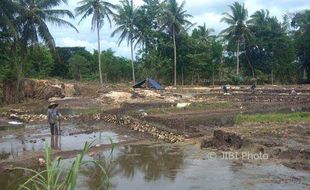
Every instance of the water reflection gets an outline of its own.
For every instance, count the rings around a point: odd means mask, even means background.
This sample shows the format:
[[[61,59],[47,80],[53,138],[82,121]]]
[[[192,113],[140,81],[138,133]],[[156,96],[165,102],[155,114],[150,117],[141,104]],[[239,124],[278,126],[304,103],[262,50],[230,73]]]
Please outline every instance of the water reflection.
[[[81,185],[85,186],[86,189],[96,189],[101,190],[110,189],[114,189],[115,186],[112,185],[109,179],[113,176],[117,176],[117,169],[113,163],[112,158],[113,157],[107,156],[97,155],[95,159],[102,167],[102,168],[97,165],[92,163],[88,164],[87,164],[82,168],[80,172],[82,176],[86,177]],[[104,170],[101,169],[104,168]]]
[[[105,168],[113,184],[112,189],[176,189],[180,190],[197,189],[238,189],[242,190],[249,189],[258,189],[262,190],[277,189],[281,190],[296,189],[306,189],[309,185],[310,174],[307,172],[293,170],[277,164],[271,163],[257,164],[239,164],[223,160],[201,159],[207,152],[197,152],[199,149],[192,146],[184,147],[179,147],[172,145],[159,144],[157,145],[130,145],[116,149],[111,158],[109,150],[91,157],[85,158],[90,161],[96,160],[101,162]],[[98,189],[102,190],[107,189],[107,181],[103,178],[101,170],[92,163],[88,163],[81,168],[78,180],[77,190],[88,190]],[[0,185],[1,189],[17,189],[17,187],[25,178],[31,174],[20,170],[13,170],[0,173]],[[74,159],[68,159],[62,161],[65,167],[69,168]]]
[[[25,180],[25,176],[27,175],[25,171],[21,170],[15,170],[11,171],[6,171],[1,173],[0,176],[0,185],[1,189],[11,190],[15,190],[18,189],[19,184],[23,183]]]
[[[51,141],[50,139],[51,143],[51,148],[55,150],[61,150],[61,135],[51,135]]]
[[[168,179],[173,182],[176,178],[179,169],[184,167],[184,152],[180,147],[168,146],[136,145],[127,145],[123,147],[114,151],[112,155],[107,152],[99,154],[94,157],[95,160],[100,162],[104,167],[110,179],[124,177],[129,181],[133,179],[138,176],[143,176],[144,181],[148,182],[155,181],[161,178]],[[84,185],[90,189],[105,189],[107,186],[107,182],[102,176],[102,172],[99,168],[92,164],[88,164],[84,169],[80,171],[84,178]],[[113,180],[113,187],[116,187],[118,181]]]
[[[83,147],[86,141],[90,142],[94,141],[94,144],[110,144],[110,137],[114,142],[118,142],[126,140],[129,138],[120,139],[117,133],[110,131],[87,133],[83,133],[74,135],[64,134],[60,136],[55,135],[51,136],[47,130],[46,132],[29,134],[30,133],[26,133],[20,136],[8,136],[0,137],[0,160],[12,158],[16,158],[20,156],[24,155],[25,152],[30,151],[36,152],[43,151],[46,143],[50,145],[52,149],[65,151],[72,150],[81,150]]]
[[[164,146],[136,145],[129,145],[121,149],[115,161],[119,168],[119,172],[128,178],[132,179],[137,171],[144,173],[144,179],[147,181],[154,181],[162,177],[168,178],[173,181],[176,177],[177,173],[176,171],[183,166],[184,162],[184,154],[182,150],[178,147]]]

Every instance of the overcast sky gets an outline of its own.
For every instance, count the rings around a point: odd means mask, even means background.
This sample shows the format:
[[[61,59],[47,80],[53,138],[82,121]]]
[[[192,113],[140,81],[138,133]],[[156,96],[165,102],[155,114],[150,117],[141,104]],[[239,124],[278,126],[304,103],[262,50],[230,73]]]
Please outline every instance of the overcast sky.
[[[186,0],[185,8],[189,14],[193,15],[191,21],[200,25],[206,23],[207,27],[215,29],[215,32],[218,33],[227,26],[225,24],[220,22],[223,12],[229,11],[228,5],[232,4],[234,0]],[[57,46],[65,47],[81,46],[86,47],[87,51],[92,51],[97,48],[96,32],[91,31],[91,17],[87,18],[79,24],[80,17],[78,17],[74,20],[66,19],[77,26],[79,33],[70,28],[60,27],[49,25],[50,30],[55,39]],[[254,11],[262,9],[269,9],[271,16],[277,16],[279,20],[286,13],[310,8],[310,0],[241,0],[238,2],[244,2],[250,16]],[[114,39],[109,36],[113,30],[107,23],[101,30],[100,34],[101,38],[101,49],[104,50],[110,48],[119,56],[123,56],[129,58],[130,54],[130,50],[127,46],[127,43],[124,43],[119,46],[117,44],[117,35]],[[62,5],[60,8],[70,9],[73,13],[76,6],[77,7],[80,0],[68,0],[68,5]],[[133,0],[134,4],[139,7],[144,2],[141,0]],[[108,0],[114,4],[118,3],[118,0]],[[177,0],[178,2],[182,2],[182,0]]]

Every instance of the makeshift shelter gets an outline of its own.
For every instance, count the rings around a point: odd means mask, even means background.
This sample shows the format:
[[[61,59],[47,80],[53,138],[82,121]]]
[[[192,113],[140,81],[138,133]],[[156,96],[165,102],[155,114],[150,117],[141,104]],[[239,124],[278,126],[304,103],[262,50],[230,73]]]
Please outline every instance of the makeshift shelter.
[[[158,90],[163,90],[164,88],[156,81],[153,79],[149,78],[147,79],[146,79],[137,83],[132,87],[135,88],[150,88]]]

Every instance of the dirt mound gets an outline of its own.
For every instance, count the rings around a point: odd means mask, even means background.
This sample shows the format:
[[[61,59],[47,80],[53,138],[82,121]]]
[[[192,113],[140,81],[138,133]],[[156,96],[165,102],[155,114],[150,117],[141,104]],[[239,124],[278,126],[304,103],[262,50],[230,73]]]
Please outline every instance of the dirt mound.
[[[73,96],[77,94],[78,94],[74,84],[66,84],[57,80],[46,80],[28,79],[24,79],[20,81],[20,85],[19,89],[18,100],[19,102],[29,98],[32,99],[47,100],[52,97],[60,97],[62,98],[68,96]],[[8,104],[11,103],[15,102],[16,92],[17,87],[16,86],[16,82],[15,84],[11,84],[7,85],[4,86],[4,103]]]
[[[227,147],[233,147],[237,149],[240,149],[242,146],[244,142],[244,139],[239,135],[234,133],[228,132],[221,130],[215,130],[213,134],[213,138],[212,141],[208,142],[205,142],[205,146],[220,147],[222,148]]]
[[[112,91],[108,93],[103,95],[103,97],[105,97],[111,99],[115,102],[119,103],[129,101],[131,98],[132,94],[127,92],[120,92],[116,91]]]
[[[162,96],[162,95],[152,90],[136,90],[135,92],[138,96],[142,97],[155,98],[161,98]]]

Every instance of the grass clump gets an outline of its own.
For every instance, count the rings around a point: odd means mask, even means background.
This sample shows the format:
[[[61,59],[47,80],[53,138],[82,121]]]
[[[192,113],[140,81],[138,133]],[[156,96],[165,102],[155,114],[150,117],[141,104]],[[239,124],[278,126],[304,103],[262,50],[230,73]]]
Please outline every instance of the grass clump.
[[[199,103],[192,103],[188,106],[183,108],[179,108],[175,106],[171,107],[163,108],[157,108],[147,109],[146,112],[152,114],[156,114],[173,113],[187,111],[198,111],[207,110],[222,109],[226,109],[233,108],[235,105],[231,103],[227,102],[217,102],[211,103],[201,102]]]
[[[95,164],[96,166],[100,168],[102,175],[99,177],[103,177],[108,189],[111,184],[109,178],[105,169],[99,162],[95,161],[84,161],[84,158],[90,148],[92,143],[86,142],[83,149],[81,153],[77,155],[71,166],[68,168],[63,166],[60,162],[62,158],[58,157],[52,161],[51,156],[51,148],[45,143],[45,169],[42,171],[37,171],[32,169],[22,168],[17,168],[34,174],[26,180],[23,184],[19,185],[18,190],[73,190],[76,188],[78,175],[80,168],[83,164],[91,162]]]
[[[237,117],[237,124],[248,123],[271,123],[269,122],[278,123],[284,123],[303,122],[310,122],[310,112],[296,112],[292,113],[279,113],[259,114],[247,114],[243,115],[239,114]]]

